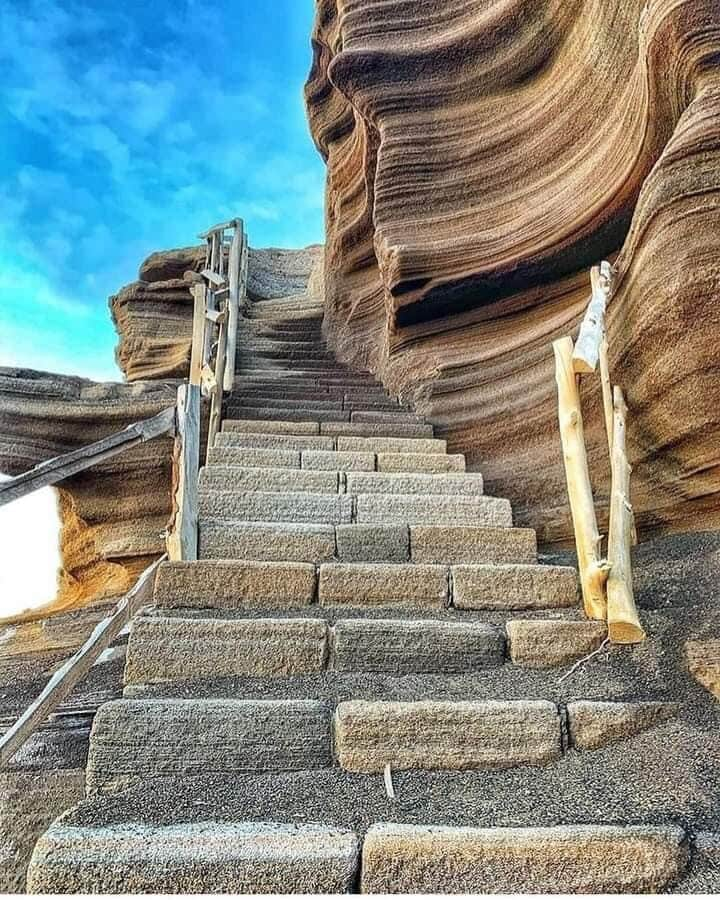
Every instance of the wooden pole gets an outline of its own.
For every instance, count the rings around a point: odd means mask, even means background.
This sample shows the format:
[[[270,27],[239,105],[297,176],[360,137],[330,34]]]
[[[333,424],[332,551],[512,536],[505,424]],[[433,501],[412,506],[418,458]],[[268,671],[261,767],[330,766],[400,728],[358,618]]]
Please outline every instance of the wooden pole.
[[[240,272],[244,238],[244,230],[242,220],[238,220],[235,226],[228,262],[229,268],[228,324],[227,335],[227,360],[225,368],[223,383],[225,392],[231,392],[234,385],[235,361],[240,304]]]
[[[645,632],[640,623],[634,597],[632,578],[631,549],[634,524],[632,507],[630,503],[630,481],[631,467],[626,456],[626,419],[627,409],[622,391],[617,385],[614,389],[614,426],[612,460],[612,486],[608,548],[608,555],[611,568],[607,585],[607,606],[608,636],[612,642],[629,644],[642,642],[645,638]]]
[[[609,371],[608,348],[607,338],[604,331],[601,340],[599,356],[602,391],[604,416],[610,457],[612,461],[613,432],[614,428],[613,421],[613,401],[610,375]]]
[[[572,515],[585,613],[591,619],[605,620],[606,613],[605,585],[608,571],[607,562],[601,557],[601,540],[598,529],[588,469],[580,401],[576,379],[573,369],[573,340],[569,337],[555,341],[553,345],[558,393],[559,422],[569,500]]]
[[[16,722],[0,739],[0,768],[4,767],[58,706],[86,675],[104,650],[113,642],[120,632],[141,607],[151,600],[157,568],[166,557],[162,557],[145,570],[133,588],[121,599],[112,615],[98,624],[81,648],[57,670],[40,694],[29,706]]]

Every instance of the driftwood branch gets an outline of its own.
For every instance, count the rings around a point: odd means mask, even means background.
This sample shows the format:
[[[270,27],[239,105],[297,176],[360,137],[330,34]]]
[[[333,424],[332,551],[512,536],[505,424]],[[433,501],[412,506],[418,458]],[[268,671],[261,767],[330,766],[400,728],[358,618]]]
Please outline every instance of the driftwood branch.
[[[145,570],[135,585],[119,602],[113,614],[98,624],[82,647],[57,670],[41,693],[30,705],[17,721],[0,739],[0,768],[4,767],[58,706],[87,674],[104,650],[108,648],[125,626],[141,607],[151,601],[156,571],[164,557]]]
[[[611,567],[607,585],[607,614],[609,639],[615,643],[640,643],[646,638],[640,622],[634,598],[632,579],[631,552],[634,526],[632,507],[630,503],[630,483],[631,467],[626,456],[626,419],[627,409],[622,391],[618,386],[614,388],[614,429],[612,459],[612,486],[608,548],[608,556]]]
[[[609,262],[603,261],[600,266],[593,267],[591,274],[592,296],[582,323],[573,354],[573,368],[575,373],[582,374],[596,371],[597,365],[600,357],[602,341],[605,333],[605,313],[611,290],[613,270]]]
[[[588,468],[581,410],[576,378],[573,369],[573,343],[571,338],[567,337],[553,342],[558,396],[559,422],[569,500],[573,523],[585,612],[592,619],[604,620],[606,613],[605,583],[607,578],[608,566],[601,553],[601,539],[598,529]]]
[[[7,504],[48,485],[52,485],[139,445],[162,435],[174,432],[175,422],[175,407],[170,407],[151,418],[131,425],[94,443],[43,462],[23,474],[0,483],[0,506]]]

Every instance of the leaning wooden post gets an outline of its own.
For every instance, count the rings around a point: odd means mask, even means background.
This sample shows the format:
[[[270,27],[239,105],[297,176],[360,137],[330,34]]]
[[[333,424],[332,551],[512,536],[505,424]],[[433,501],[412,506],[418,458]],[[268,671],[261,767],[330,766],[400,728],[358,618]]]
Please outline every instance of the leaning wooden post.
[[[604,620],[606,615],[605,583],[607,578],[608,566],[601,554],[601,539],[598,529],[587,462],[583,425],[578,389],[573,366],[573,341],[569,336],[553,342],[558,393],[559,422],[569,500],[572,515],[585,612],[589,618]]]
[[[634,520],[630,497],[630,475],[632,470],[626,456],[626,419],[627,409],[621,388],[615,386],[614,391],[614,424],[612,462],[612,487],[608,547],[608,559],[611,567],[607,584],[607,606],[608,636],[613,643],[641,643],[645,638],[645,632],[640,623],[634,597],[632,581],[631,550]]]
[[[240,303],[240,272],[243,247],[243,235],[244,229],[242,220],[236,220],[229,256],[228,267],[229,294],[227,308],[228,312],[227,335],[227,360],[224,374],[223,385],[225,392],[230,393],[234,387],[235,361]]]
[[[168,556],[173,561],[187,560],[192,561],[197,560],[198,542],[198,486],[200,446],[201,376],[206,326],[205,289],[204,284],[194,283],[192,289],[194,300],[193,329],[189,382],[178,387],[176,435],[173,468],[173,522],[167,541]]]

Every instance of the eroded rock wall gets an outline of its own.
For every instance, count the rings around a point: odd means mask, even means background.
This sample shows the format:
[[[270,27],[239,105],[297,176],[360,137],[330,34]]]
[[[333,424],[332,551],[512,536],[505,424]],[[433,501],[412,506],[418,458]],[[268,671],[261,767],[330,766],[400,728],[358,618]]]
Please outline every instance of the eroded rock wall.
[[[306,90],[310,124],[318,148],[327,161],[326,332],[341,359],[371,368],[386,384],[438,424],[453,449],[467,453],[473,467],[485,471],[489,491],[512,498],[518,522],[538,527],[542,542],[566,541],[570,533],[557,427],[551,341],[577,328],[588,298],[590,266],[604,257],[616,260],[619,278],[608,316],[612,374],[628,396],[635,499],[642,533],[720,526],[720,387],[714,357],[720,334],[716,300],[720,291],[720,8],[714,0],[524,0],[447,3],[443,0],[316,0],[313,66]],[[609,467],[596,383],[584,387],[591,462],[600,507],[607,501]]]

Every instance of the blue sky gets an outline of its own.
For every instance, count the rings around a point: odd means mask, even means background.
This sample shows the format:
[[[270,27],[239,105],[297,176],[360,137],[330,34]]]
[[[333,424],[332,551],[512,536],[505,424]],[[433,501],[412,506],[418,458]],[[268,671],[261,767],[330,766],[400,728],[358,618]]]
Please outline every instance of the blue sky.
[[[324,167],[309,137],[302,101],[302,86],[309,67],[313,0],[83,0],[0,0],[0,364],[79,374],[95,379],[120,380],[113,356],[116,339],[107,308],[107,297],[135,277],[139,263],[151,251],[194,243],[196,234],[214,222],[241,214],[247,221],[253,246],[299,246],[323,240]]]

